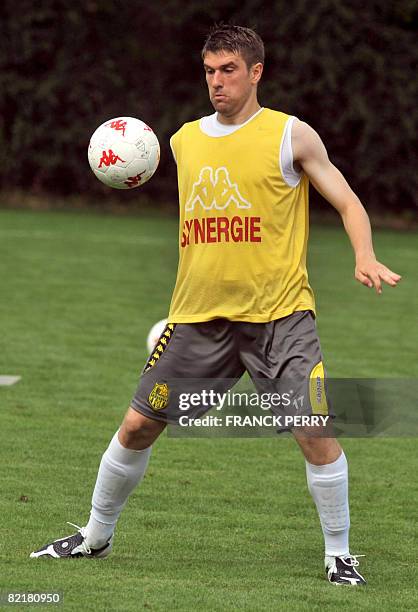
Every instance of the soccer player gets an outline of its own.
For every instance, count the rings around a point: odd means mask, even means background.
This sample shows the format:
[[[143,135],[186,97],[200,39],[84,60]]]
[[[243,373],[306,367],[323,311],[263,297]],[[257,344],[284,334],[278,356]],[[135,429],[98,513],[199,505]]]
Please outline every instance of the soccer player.
[[[383,282],[395,287],[401,277],[377,261],[373,250],[370,223],[364,208],[337,168],[330,162],[323,142],[312,127],[292,116],[259,106],[257,88],[263,72],[264,49],[262,40],[253,30],[239,26],[223,25],[212,29],[201,52],[213,114],[185,124],[170,140],[177,165],[180,209],[179,268],[166,328],[146,364],[135,395],[123,421],[102,458],[93,495],[89,522],[73,535],[55,541],[32,553],[31,557],[105,557],[110,554],[116,522],[131,493],[144,476],[153,443],[169,422],[178,421],[179,407],[167,381],[184,378],[211,379],[215,388],[225,390],[223,379],[238,379],[246,369],[254,380],[324,378],[321,350],[315,326],[315,304],[306,269],[308,222],[308,189],[309,181],[340,213],[355,254],[355,277],[360,283],[381,293]],[[360,585],[366,582],[357,569],[359,560],[349,550],[348,470],[345,454],[334,436],[307,435],[305,430],[292,430],[305,458],[308,487],[317,508],[325,542],[325,570],[330,583]],[[310,405],[311,414],[319,407]]]

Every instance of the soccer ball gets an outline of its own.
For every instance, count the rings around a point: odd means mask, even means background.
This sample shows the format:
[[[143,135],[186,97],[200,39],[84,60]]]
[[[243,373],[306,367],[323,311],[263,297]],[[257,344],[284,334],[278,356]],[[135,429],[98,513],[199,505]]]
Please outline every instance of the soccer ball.
[[[148,353],[151,353],[155,347],[157,343],[167,324],[167,319],[162,319],[153,325],[148,335],[147,340],[147,347]]]
[[[128,117],[118,117],[105,122],[96,129],[91,138],[88,149],[88,160],[91,168],[96,177],[107,186],[118,189],[130,189],[142,185],[150,179],[157,169],[160,157],[160,148],[158,140],[152,129],[139,119]]]

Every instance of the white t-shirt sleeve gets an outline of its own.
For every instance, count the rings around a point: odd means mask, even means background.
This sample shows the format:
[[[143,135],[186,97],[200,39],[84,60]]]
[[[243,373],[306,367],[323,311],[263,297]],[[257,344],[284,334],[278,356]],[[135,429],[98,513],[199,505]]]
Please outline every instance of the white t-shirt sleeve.
[[[172,143],[172,138],[170,138],[170,142],[169,140],[171,150],[172,152],[173,158],[175,163],[177,164],[177,163],[176,159],[175,154]]]
[[[300,182],[302,173],[295,170],[293,166],[293,154],[291,137],[292,127],[296,117],[290,116],[285,127],[280,148],[280,158],[279,162],[282,175],[286,183],[291,187],[296,187]]]

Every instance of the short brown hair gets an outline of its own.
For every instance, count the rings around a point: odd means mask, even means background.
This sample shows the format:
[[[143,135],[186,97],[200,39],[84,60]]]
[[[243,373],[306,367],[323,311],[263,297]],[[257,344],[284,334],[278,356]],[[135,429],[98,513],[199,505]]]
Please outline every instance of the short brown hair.
[[[259,35],[252,29],[240,26],[225,24],[220,24],[212,27],[206,39],[202,52],[203,59],[208,52],[217,53],[224,51],[228,51],[242,56],[246,63],[248,68],[259,62],[264,63],[265,54],[263,41]]]

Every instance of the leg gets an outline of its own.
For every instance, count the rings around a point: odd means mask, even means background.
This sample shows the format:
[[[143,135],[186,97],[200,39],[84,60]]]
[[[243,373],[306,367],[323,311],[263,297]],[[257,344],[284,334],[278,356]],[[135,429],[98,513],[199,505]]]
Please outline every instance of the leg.
[[[180,412],[176,394],[176,385],[171,382],[188,377],[195,379],[239,379],[244,369],[235,353],[235,340],[230,322],[221,320],[198,324],[168,324],[148,360],[141,376],[137,390],[120,428],[111,441],[102,458],[92,499],[92,509],[87,527],[79,527],[77,534],[56,540],[31,554],[32,559],[44,556],[55,558],[70,557],[106,557],[111,551],[113,530],[130,494],[142,479],[146,470],[152,444],[164,429],[167,422],[176,422]],[[224,390],[224,383],[221,383],[220,391]]]
[[[340,445],[330,431],[330,437],[325,437],[322,428],[316,432],[314,427],[310,428],[295,428],[292,432],[296,441],[301,449],[307,462],[314,465],[319,466],[331,463],[337,460],[343,451]]]
[[[30,554],[32,558],[46,557],[59,558],[79,557],[102,558],[108,556],[111,551],[113,539],[113,533],[119,516],[125,505],[130,494],[143,478],[147,467],[152,444],[164,428],[165,424],[146,417],[133,409],[129,408],[120,429],[114,436],[102,457],[92,498],[92,507],[88,524],[84,527],[73,526],[78,527],[78,533],[57,540]]]
[[[322,437],[319,432],[316,436],[314,428],[306,428],[306,430],[293,430],[294,435],[305,457],[308,487],[317,508],[325,540],[325,556],[343,556],[349,554],[349,545],[348,541],[350,521],[349,516],[348,493],[348,474],[347,463],[344,453],[336,439],[332,437]]]
[[[126,503],[129,496],[143,478],[148,464],[152,444],[165,428],[165,423],[150,419],[130,407],[126,414],[119,431],[115,434],[103,456],[100,465],[92,500],[92,507],[89,521],[85,529],[85,537],[87,545],[94,549],[101,548],[113,534],[118,518]]]
[[[349,531],[350,523],[348,497],[348,475],[347,462],[343,451],[334,437],[321,437],[318,431],[316,436],[309,432],[293,431],[295,437],[305,456],[308,486],[317,508],[325,540],[325,568],[329,582],[338,585],[350,585],[355,586],[367,584],[365,580],[356,568],[359,564],[357,557],[350,554],[349,549]]]
[[[298,414],[329,415],[324,381],[325,374],[319,340],[313,314],[308,311],[298,311],[286,317],[261,325],[241,324],[240,357],[255,383],[258,390],[262,392],[291,391],[295,398],[302,399],[302,406],[297,402],[277,413],[295,416],[294,407],[302,411]],[[348,554],[349,513],[348,500],[348,479],[346,458],[331,429],[296,428],[293,433],[305,456],[308,486],[317,507],[325,540],[326,564],[329,581],[338,584],[364,584],[364,580],[354,569],[358,564],[357,560]]]
[[[147,448],[153,444],[153,443],[166,427],[165,423],[151,419],[147,417],[130,407],[125,416],[119,431],[119,441],[124,448],[139,451]]]
[[[146,365],[137,390],[119,431],[112,440],[102,459],[92,500],[92,508],[89,522],[86,528],[86,542],[92,548],[98,548],[111,537],[120,514],[130,494],[143,477],[147,466],[152,444],[166,426],[166,422],[176,422],[179,412],[178,404],[171,380],[185,378],[185,373],[192,378],[206,377],[210,371],[213,376],[240,376],[243,369],[240,363],[231,358],[231,349],[234,344],[229,323],[212,321],[202,325],[168,325],[160,338],[161,344],[151,356]],[[155,391],[157,400],[167,400],[156,405],[152,398]],[[202,347],[206,348],[205,359],[202,359]],[[156,411],[165,422],[156,420]],[[222,360],[218,354],[222,348],[223,352]],[[158,357],[164,353],[164,359]],[[166,381],[163,385],[160,381]]]

